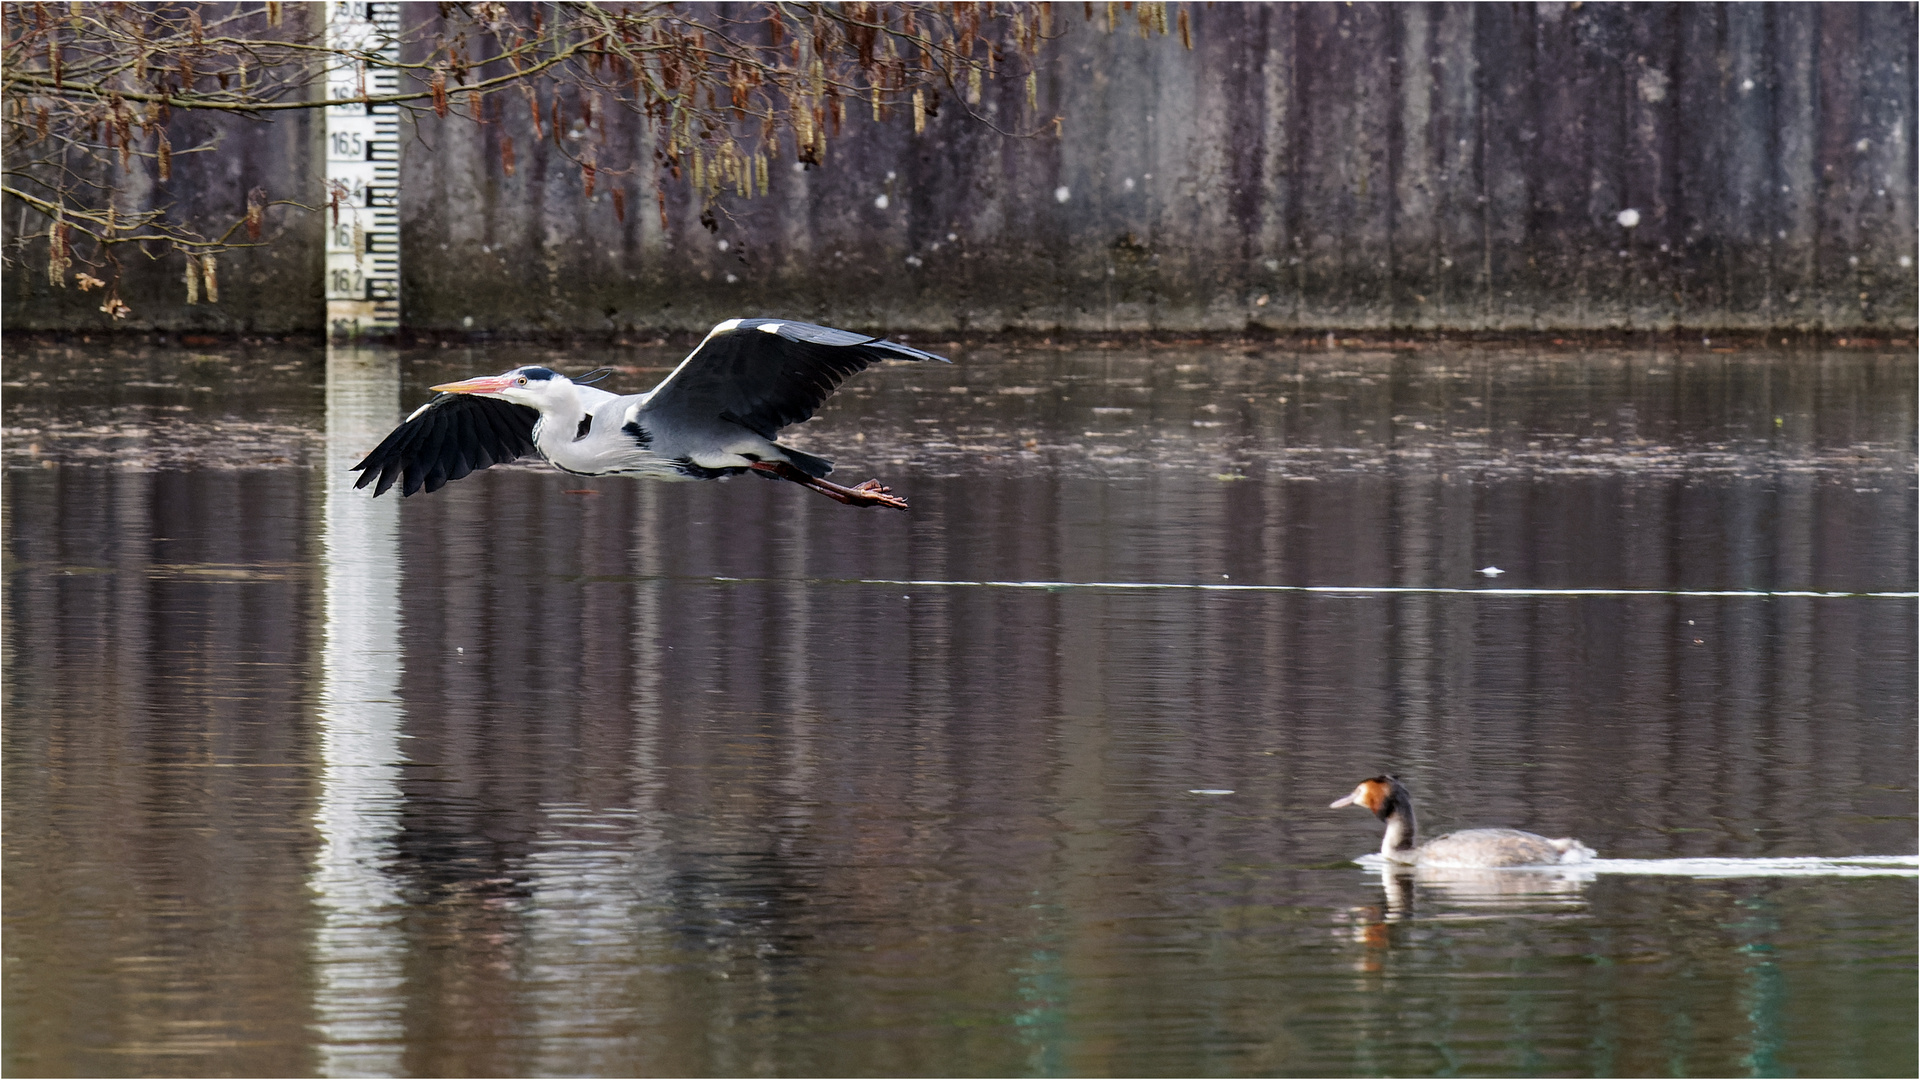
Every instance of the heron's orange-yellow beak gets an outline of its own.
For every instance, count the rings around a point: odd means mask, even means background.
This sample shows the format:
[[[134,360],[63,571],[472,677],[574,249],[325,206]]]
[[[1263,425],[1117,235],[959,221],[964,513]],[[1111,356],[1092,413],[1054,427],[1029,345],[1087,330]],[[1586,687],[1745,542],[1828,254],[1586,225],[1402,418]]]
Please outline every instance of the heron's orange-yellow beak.
[[[457,382],[436,385],[429,388],[434,391],[449,393],[485,394],[502,392],[512,384],[513,380],[507,375],[479,377]]]

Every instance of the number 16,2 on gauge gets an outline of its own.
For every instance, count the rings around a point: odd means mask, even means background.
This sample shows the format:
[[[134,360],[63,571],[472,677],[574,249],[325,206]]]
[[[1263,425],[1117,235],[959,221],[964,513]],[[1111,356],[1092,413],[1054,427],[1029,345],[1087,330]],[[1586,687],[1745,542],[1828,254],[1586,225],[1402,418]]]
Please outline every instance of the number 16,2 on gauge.
[[[329,295],[337,298],[372,299],[368,294],[367,283],[363,272],[357,269],[331,269],[329,284]]]

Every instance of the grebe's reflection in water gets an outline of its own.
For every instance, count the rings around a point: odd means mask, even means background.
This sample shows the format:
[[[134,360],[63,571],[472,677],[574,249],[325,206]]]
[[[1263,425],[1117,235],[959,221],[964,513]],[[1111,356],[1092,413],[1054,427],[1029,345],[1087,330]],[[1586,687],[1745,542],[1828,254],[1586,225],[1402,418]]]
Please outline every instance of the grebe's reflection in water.
[[[1425,937],[1405,938],[1415,923],[1478,921],[1498,918],[1555,919],[1586,911],[1585,886],[1594,876],[1569,868],[1416,868],[1371,854],[1355,860],[1379,876],[1383,902],[1354,906],[1338,913],[1335,920],[1343,926],[1339,934],[1364,948],[1355,965],[1361,972],[1381,972],[1386,954]]]
[[[1370,854],[1355,861],[1378,873],[1385,898],[1384,916],[1388,921],[1414,917],[1416,913],[1425,918],[1452,918],[1497,913],[1546,914],[1584,909],[1584,888],[1595,876],[1576,867],[1522,867],[1496,868],[1409,867]],[[1430,910],[1418,910],[1417,903],[1436,900],[1441,905]]]

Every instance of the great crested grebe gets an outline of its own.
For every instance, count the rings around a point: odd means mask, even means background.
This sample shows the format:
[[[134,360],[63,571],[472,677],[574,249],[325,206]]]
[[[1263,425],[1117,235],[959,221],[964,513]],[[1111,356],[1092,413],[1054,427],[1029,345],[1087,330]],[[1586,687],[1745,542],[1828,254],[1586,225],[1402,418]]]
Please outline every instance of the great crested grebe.
[[[1393,775],[1381,775],[1362,781],[1351,794],[1330,804],[1331,809],[1359,803],[1387,823],[1380,854],[1390,862],[1423,867],[1478,868],[1554,865],[1587,862],[1596,852],[1572,838],[1551,839],[1528,832],[1503,828],[1470,829],[1446,834],[1423,845],[1416,845],[1417,828],[1411,797],[1405,786]]]

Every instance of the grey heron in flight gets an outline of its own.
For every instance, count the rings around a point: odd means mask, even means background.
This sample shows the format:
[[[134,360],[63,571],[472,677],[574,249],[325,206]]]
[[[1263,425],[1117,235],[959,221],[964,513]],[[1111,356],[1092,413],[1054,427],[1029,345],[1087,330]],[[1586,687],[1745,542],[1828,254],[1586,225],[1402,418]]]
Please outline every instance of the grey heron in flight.
[[[706,480],[748,472],[798,483],[846,504],[906,509],[907,503],[875,479],[849,488],[826,481],[832,462],[774,441],[781,428],[806,420],[845,379],[882,359],[949,361],[942,357],[879,338],[790,320],[732,319],[722,322],[651,392],[622,397],[588,384],[594,375],[573,379],[545,367],[524,365],[498,375],[433,386],[440,394],[419,408],[358,464],[357,489],[372,483],[377,497],[399,482],[403,496],[437,489],[476,470],[535,453],[562,470],[580,475],[628,475],[676,480]]]

